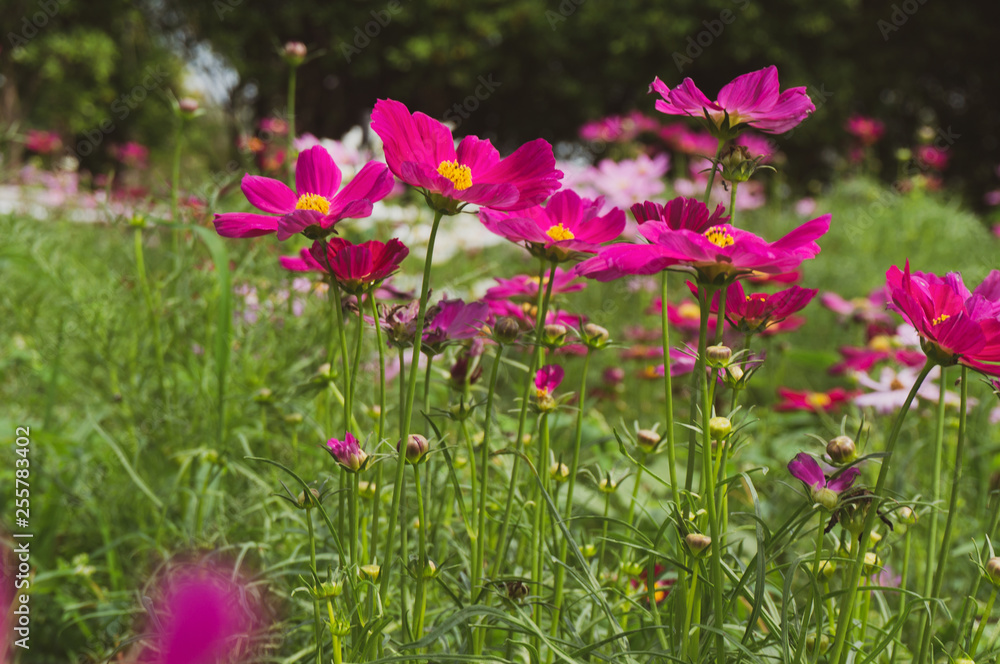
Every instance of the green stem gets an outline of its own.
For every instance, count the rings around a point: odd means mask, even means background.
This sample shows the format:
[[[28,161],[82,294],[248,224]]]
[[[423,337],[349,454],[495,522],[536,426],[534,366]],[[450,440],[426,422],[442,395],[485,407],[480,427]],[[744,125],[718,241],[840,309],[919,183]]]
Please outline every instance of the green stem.
[[[735,228],[736,205],[736,201],[738,182],[731,182],[731,190],[729,214],[730,217],[729,224]]]
[[[907,587],[907,581],[910,563],[912,525],[908,525],[906,533],[904,537],[904,551],[902,567],[900,574],[900,604],[898,613],[899,619],[906,615],[906,611],[908,602]],[[889,664],[895,664],[896,659],[898,652],[899,641],[894,641]]]
[[[937,549],[942,484],[941,479],[943,463],[945,408],[946,391],[944,387],[943,374],[942,370],[941,387],[936,412],[936,418],[932,480],[932,494],[929,529],[926,545],[927,550],[923,589],[924,596],[929,596],[933,585],[933,567],[932,562],[935,558]],[[917,644],[922,643],[925,623],[921,621],[918,633]]]
[[[697,586],[699,569],[699,563],[697,559],[692,558],[692,580],[685,598],[685,613],[681,652],[686,653],[689,648],[689,644],[694,605],[694,600],[698,590]],[[692,650],[691,656],[693,661],[699,661]],[[692,647],[697,647],[697,639],[695,639]]]
[[[578,402],[578,409],[575,426],[573,454],[571,462],[564,513],[564,519],[569,526],[572,514],[574,487],[579,467],[579,461],[582,436],[582,428],[586,394],[587,378],[592,352],[589,346],[585,357]],[[566,568],[562,565],[556,566],[553,619],[551,633],[553,639],[557,636],[563,602],[563,594]],[[559,560],[566,561],[568,544],[567,538],[561,537],[559,548]],[[663,631],[658,631],[661,636]]]
[[[708,175],[708,180],[703,200],[704,204],[708,207],[712,188],[714,183],[717,166],[720,159],[725,141],[724,139],[718,139],[718,145],[716,153],[712,161],[711,169]]]
[[[871,531],[878,509],[878,503],[883,495],[884,486],[887,478],[893,451],[904,419],[918,390],[934,365],[929,359],[918,376],[894,422],[887,443],[875,488],[873,501],[867,511],[862,531],[862,538]],[[859,546],[851,568],[850,578],[845,586],[846,592],[842,597],[834,643],[831,651],[832,655],[828,661],[832,664],[840,664],[842,654],[846,654],[844,647],[847,634],[852,618],[857,590],[861,575],[867,546]]]
[[[947,565],[955,515],[957,511],[958,498],[963,472],[963,458],[967,417],[968,391],[968,368],[963,365],[961,369],[960,404],[959,426],[948,512],[944,532],[936,566],[932,589],[930,597],[938,597],[942,588],[944,575]],[[925,615],[923,636],[915,663],[920,664],[924,661],[925,655],[930,655],[932,648],[930,643],[933,632],[932,626],[938,604],[933,603],[929,612]],[[942,392],[946,383],[944,379],[944,369],[940,383]]]
[[[519,415],[517,434],[515,444],[519,452],[523,452],[523,440],[527,411],[532,388],[534,387],[535,371],[539,365],[541,349],[540,343],[551,297],[556,267],[556,263],[552,262],[548,280],[545,282],[546,262],[542,259],[539,277],[539,297],[537,301],[534,347],[526,376]],[[507,536],[512,512],[513,500],[520,468],[521,454],[515,454],[513,462],[499,538],[500,553],[495,560],[490,576],[496,578],[506,557],[509,543]],[[545,283],[544,294],[541,285]]]
[[[479,594],[485,589],[482,579],[487,536],[486,527],[487,488],[489,473],[489,460],[493,413],[493,403],[504,346],[500,344],[497,349],[491,372],[486,404],[483,439],[480,452],[481,456],[480,465],[482,469],[482,477],[479,487],[478,518],[473,556],[473,567],[471,577],[471,595],[474,603],[478,601]],[[473,635],[474,655],[481,655],[485,638],[485,630]],[[470,451],[470,459],[473,487],[473,509],[476,509],[475,491],[476,473],[474,456]]]
[[[430,275],[434,245],[439,225],[443,215],[442,211],[436,211],[432,225],[424,266],[420,298],[411,358],[411,366],[405,399],[400,413],[399,440],[401,441],[397,455],[396,481],[394,486],[384,549],[384,554],[388,563],[390,548],[394,538],[399,514],[403,478],[405,446],[409,436],[415,395],[418,360],[421,348],[430,282]],[[389,569],[383,569],[380,581],[380,595],[385,598],[388,594],[389,578]]]
[[[316,551],[314,530],[311,513],[313,509],[310,507],[305,510],[308,530],[310,558],[310,567],[313,577],[311,583],[315,584],[318,577],[316,562]],[[314,596],[313,602],[314,606],[314,627],[316,643],[316,663],[321,664],[323,660],[322,651],[322,627],[320,611],[320,603],[318,598]],[[307,496],[307,500],[312,500],[312,496]]]
[[[987,605],[984,610],[979,627],[973,640],[968,654],[974,658],[979,644],[990,618],[997,595],[997,588],[993,585]]]
[[[537,471],[539,478],[539,485],[534,493],[536,497],[534,511],[534,523],[531,540],[532,544],[532,577],[538,596],[542,597],[543,587],[542,576],[544,571],[543,550],[546,546],[546,537],[545,533],[547,521],[546,517],[545,496],[548,492],[549,482],[549,434],[548,413],[542,413],[540,427],[540,439]],[[542,608],[543,602],[537,601],[533,608],[533,621],[541,628]],[[537,634],[534,638],[536,652],[540,652],[540,638]]]
[[[664,362],[665,430],[668,464],[668,469],[672,494],[679,513],[680,507],[677,482],[673,411],[673,398],[670,353],[670,339],[668,305],[668,272],[664,271],[661,275],[661,311],[662,343]]]
[[[346,331],[341,303],[341,295],[339,284],[333,277],[330,282],[333,295],[334,309],[339,336],[340,348],[343,370],[344,396],[344,430],[350,430],[353,411],[351,370]]]
[[[137,227],[134,232],[134,247],[136,263],[137,275],[146,305],[148,311],[158,375],[158,383],[161,394],[167,399],[165,387],[165,363],[163,346],[161,340],[159,319],[156,309],[145,266],[142,231]]]
[[[375,325],[376,341],[379,359],[379,410],[376,444],[376,449],[383,443],[386,408],[386,392],[385,353],[375,296],[375,290],[374,286],[369,289],[369,301]],[[379,530],[379,517],[381,504],[380,495],[383,473],[383,464],[379,462],[376,466],[376,474],[374,494],[372,502],[371,550],[370,563],[375,564],[377,560],[377,550]]]
[[[349,495],[348,499],[349,503],[350,537],[350,562],[352,568],[358,566],[360,561],[358,555],[358,503],[359,477],[357,473],[352,473],[349,478],[351,485],[349,489]]]
[[[702,492],[708,515],[712,544],[710,548],[713,601],[713,612],[715,625],[716,661],[725,662],[724,613],[724,604],[722,588],[723,578],[721,562],[721,553],[723,545],[720,529],[721,524],[716,509],[716,484],[713,470],[709,424],[711,413],[711,394],[709,390],[708,372],[704,370],[707,344],[707,322],[710,315],[709,306],[715,289],[706,285],[698,290],[701,301],[701,317],[698,352],[700,363],[699,373],[702,384],[702,419],[701,423],[702,441]],[[718,453],[722,454],[722,445]]]
[[[426,570],[428,563],[426,548],[426,537],[427,525],[425,518],[424,502],[422,492],[422,484],[420,476],[420,464],[413,465],[418,515],[418,552],[419,558],[416,585],[415,609],[416,619],[413,637],[419,640],[423,635],[423,628],[426,609]]]

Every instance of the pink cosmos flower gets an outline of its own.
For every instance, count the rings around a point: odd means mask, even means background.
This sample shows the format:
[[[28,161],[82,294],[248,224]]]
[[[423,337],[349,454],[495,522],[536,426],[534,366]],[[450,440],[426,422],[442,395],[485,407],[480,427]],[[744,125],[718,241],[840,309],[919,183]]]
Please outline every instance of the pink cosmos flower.
[[[207,664],[245,657],[250,636],[260,618],[259,611],[242,584],[232,580],[231,573],[204,564],[180,570],[164,583],[162,598],[155,605],[155,626],[153,651],[140,659],[158,664]]]
[[[603,215],[598,215],[604,200],[581,199],[573,190],[562,190],[553,195],[545,206],[536,206],[514,212],[500,212],[488,209],[480,209],[479,219],[487,229],[514,242],[523,242],[532,254],[552,261],[563,262],[583,253],[596,253],[599,245],[617,238],[625,227],[625,214],[616,208]]]
[[[538,276],[519,275],[510,279],[496,277],[494,278],[498,285],[488,289],[485,295],[485,299],[508,299],[520,301],[536,302],[540,286]],[[557,267],[553,281],[552,290],[552,295],[581,291],[586,287],[586,282],[578,281],[576,275]],[[548,275],[541,282],[543,288],[548,284]]]
[[[59,135],[54,132],[41,130],[29,129],[26,133],[24,144],[26,149],[39,154],[50,154],[58,151],[63,146]]]
[[[536,392],[536,396],[540,399],[551,396],[561,383],[564,376],[564,371],[562,367],[558,365],[549,364],[544,366],[537,370],[535,380]]]
[[[556,169],[551,145],[543,139],[537,139],[522,146],[511,155],[502,160],[490,141],[471,136],[464,137],[456,149],[451,130],[441,123],[420,112],[410,113],[405,104],[392,100],[378,100],[372,114],[371,128],[383,140],[386,161],[391,172],[408,184],[453,202],[452,212],[460,204],[470,203],[500,210],[519,210],[539,204],[558,188],[562,173]]]
[[[752,334],[761,333],[804,308],[818,293],[818,289],[807,289],[796,286],[773,294],[761,293],[746,294],[739,281],[735,281],[726,289],[726,305],[725,316],[727,321],[742,334]],[[719,297],[717,293],[710,304],[710,313],[718,313]],[[688,281],[689,287],[696,296],[699,287]]]
[[[783,92],[779,90],[778,73],[776,67],[770,66],[764,69],[739,76],[720,90],[716,101],[710,101],[691,79],[687,78],[676,88],[671,89],[657,77],[651,85],[650,91],[657,91],[663,98],[655,103],[655,109],[669,115],[686,115],[705,119],[710,131],[719,138],[728,138],[748,125],[767,133],[783,133],[796,126],[816,109],[804,87],[792,88]]]
[[[881,333],[871,335],[864,348],[842,347],[838,350],[844,359],[830,368],[829,373],[836,375],[849,371],[866,372],[878,363],[888,361],[910,367],[920,367],[926,362],[926,356],[915,346],[919,345],[919,337],[913,328],[907,325],[900,325],[900,331],[893,335]]]
[[[835,388],[827,392],[818,392],[806,390],[800,391],[782,387],[777,390],[778,394],[783,400],[774,406],[774,410],[781,411],[801,410],[813,412],[820,411],[829,412],[850,400],[855,395],[841,388]]]
[[[831,477],[826,474],[818,462],[809,454],[803,452],[796,455],[794,459],[788,463],[788,469],[791,475],[802,482],[809,491],[812,499],[830,509],[836,506],[839,495],[850,488],[860,473],[860,469],[856,467],[851,467]]]
[[[799,281],[802,275],[801,270],[794,270],[788,272],[775,274],[759,273],[755,273],[748,276],[747,279],[750,283],[762,285],[785,284],[793,284]]]
[[[509,300],[493,299],[485,299],[493,317],[497,318],[506,316],[515,318],[524,330],[534,329],[537,315],[537,310],[533,302],[517,303]],[[570,328],[578,328],[586,321],[585,317],[561,310],[550,308],[542,325],[555,324],[560,324]]]
[[[689,299],[685,299],[676,304],[668,303],[668,323],[685,334],[698,335],[700,328],[701,310],[698,303]],[[662,298],[655,298],[647,310],[647,314],[662,315]],[[717,317],[711,317],[708,321],[708,332],[710,336],[714,335],[717,324]],[[662,334],[657,331],[657,335]]]
[[[488,324],[491,317],[490,306],[485,302],[479,301],[466,303],[459,299],[444,299],[429,309],[423,336],[422,350],[429,355],[439,354],[449,342],[473,338],[482,335],[484,326]]]
[[[925,146],[917,147],[916,154],[917,161],[923,166],[938,171],[942,171],[947,167],[949,160],[949,155],[947,151],[933,146]]]
[[[886,273],[891,300],[890,308],[899,314],[916,329],[921,339],[921,346],[925,353],[939,364],[948,365],[959,363],[986,374],[1000,375],[1000,321],[1000,271],[992,270],[981,285],[970,293],[958,273],[949,273],[943,278],[930,273],[910,272],[908,260],[904,272],[894,266]]]
[[[617,161],[610,159],[601,160],[592,174],[592,184],[607,200],[610,205],[624,208],[639,201],[660,196],[667,190],[663,178],[670,166],[670,158],[666,153],[651,157],[640,153],[636,158]]]
[[[293,271],[318,271],[333,275],[346,292],[357,295],[366,290],[371,285],[386,279],[398,269],[402,260],[408,255],[409,250],[402,242],[394,238],[385,243],[375,240],[356,245],[341,238],[333,238],[328,241],[316,240],[310,248],[301,250],[300,257],[281,257],[281,266]]]
[[[327,443],[327,450],[340,466],[351,472],[357,472],[365,468],[368,462],[368,455],[362,450],[358,441],[350,432],[346,432],[343,441],[333,438],[329,439]]]
[[[757,272],[778,273],[794,270],[805,260],[817,255],[820,249],[815,241],[829,229],[830,218],[828,214],[801,225],[776,242],[769,243],[752,233],[724,224],[713,225],[703,232],[683,228],[676,230],[665,222],[649,221],[640,226],[639,231],[650,243],[646,245],[613,245],[606,248],[595,257],[580,264],[575,270],[581,275],[605,281],[632,274],[654,274],[669,268],[689,271],[696,274],[701,282],[714,283],[727,281]]]
[[[881,139],[885,132],[885,126],[883,122],[873,118],[855,114],[850,116],[846,124],[846,128],[847,132],[859,139],[863,145],[868,146],[875,144]]]
[[[323,147],[317,146],[299,153],[296,168],[296,192],[276,179],[246,174],[242,180],[241,187],[249,202],[267,214],[235,213],[216,214],[214,224],[220,236],[238,238],[254,237],[275,233],[281,242],[301,231],[313,239],[330,234],[335,223],[345,218],[364,218],[371,214],[374,203],[385,197],[392,190],[393,180],[385,164],[370,162],[345,186],[338,192],[342,179],[340,170]]]
[[[827,292],[821,295],[819,299],[820,304],[838,314],[841,322],[848,320],[870,324],[885,324],[892,323],[892,316],[885,310],[888,299],[888,289],[884,286],[879,286],[866,297],[859,297],[847,300],[835,292]]]
[[[582,126],[579,133],[582,139],[590,141],[619,142],[629,142],[635,139],[644,131],[655,131],[660,127],[657,121],[644,115],[639,111],[633,111],[626,116],[609,116],[600,120],[589,122]]]
[[[695,155],[709,158],[715,154],[718,143],[717,139],[708,132],[691,130],[682,123],[673,123],[662,128],[659,135],[672,149],[687,155]]]
[[[779,152],[777,145],[771,139],[751,132],[747,132],[742,134],[734,140],[736,144],[746,147],[751,157],[754,158],[761,157],[760,163],[768,164]]]

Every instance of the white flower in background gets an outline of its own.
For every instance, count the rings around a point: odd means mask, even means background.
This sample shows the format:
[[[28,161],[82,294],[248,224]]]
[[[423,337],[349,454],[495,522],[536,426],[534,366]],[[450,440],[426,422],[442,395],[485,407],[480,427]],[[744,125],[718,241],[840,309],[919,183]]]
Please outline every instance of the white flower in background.
[[[854,375],[859,384],[872,391],[855,397],[853,401],[857,406],[872,407],[880,414],[892,413],[902,407],[919,374],[919,369],[913,368],[894,369],[890,367],[883,367],[879,374],[879,379],[875,380],[864,373],[857,372]],[[911,409],[915,407],[919,398],[937,404],[941,390],[933,381],[940,377],[940,367],[935,366],[929,373],[917,393],[917,398],[911,404]],[[945,404],[956,408],[961,404],[959,395],[950,391],[945,391]],[[974,398],[968,398],[967,409],[978,403]]]

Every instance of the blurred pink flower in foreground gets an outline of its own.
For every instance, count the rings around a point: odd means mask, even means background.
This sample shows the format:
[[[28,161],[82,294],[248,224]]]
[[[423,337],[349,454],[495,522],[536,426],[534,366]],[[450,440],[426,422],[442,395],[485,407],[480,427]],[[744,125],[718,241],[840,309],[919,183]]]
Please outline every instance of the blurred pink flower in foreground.
[[[159,600],[154,602],[153,629],[153,645],[140,661],[158,664],[213,664],[246,656],[250,645],[250,635],[261,619],[261,607],[256,606],[250,592],[237,580],[233,580],[231,572],[208,564],[200,563],[181,568],[171,573],[161,584]]]
[[[28,150],[41,154],[51,154],[61,149],[62,145],[60,137],[54,132],[30,129],[26,133],[24,144]]]

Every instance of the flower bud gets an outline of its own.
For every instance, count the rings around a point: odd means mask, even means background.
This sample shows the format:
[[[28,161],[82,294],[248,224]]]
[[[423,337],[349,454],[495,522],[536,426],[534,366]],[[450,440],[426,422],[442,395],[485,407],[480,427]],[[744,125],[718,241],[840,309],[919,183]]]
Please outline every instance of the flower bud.
[[[599,483],[598,488],[600,492],[609,494],[615,492],[618,486],[617,482],[615,482],[609,475],[608,477],[602,478]]]
[[[839,496],[837,492],[825,487],[814,487],[811,491],[811,497],[814,502],[819,504],[829,511],[833,511],[839,502]]]
[[[185,115],[192,116],[199,110],[199,102],[195,99],[188,97],[178,100],[178,108],[181,113]]]
[[[712,417],[709,421],[709,430],[710,436],[713,441],[721,441],[727,438],[732,433],[732,423],[728,418],[716,416],[718,417]]]
[[[864,576],[870,576],[878,571],[876,568],[881,567],[883,561],[873,552],[870,551],[865,554],[862,571]]]
[[[381,573],[381,569],[379,565],[373,564],[364,565],[359,568],[359,577],[375,582],[378,581]]]
[[[826,560],[821,560],[814,573],[827,579],[831,578],[836,570],[836,564],[833,560],[825,559]],[[810,570],[812,568],[811,562],[809,563]]]
[[[581,553],[584,557],[589,558],[595,556],[597,552],[597,549],[594,544],[590,543],[578,547]]]
[[[438,576],[439,572],[439,568],[433,560],[427,559],[422,571],[423,577],[426,579],[432,579]]]
[[[271,390],[267,388],[262,388],[254,395],[253,400],[258,403],[264,404],[265,403],[269,403],[273,401],[273,394]]]
[[[304,491],[299,493],[297,500],[299,507],[303,509],[312,508],[319,504],[320,493],[318,489],[314,488],[310,488],[310,494],[308,499]]]
[[[837,436],[829,441],[826,450],[827,454],[834,464],[839,465],[843,465],[853,462],[857,457],[857,449],[853,440],[847,436]]]
[[[732,355],[732,350],[728,347],[724,345],[714,345],[706,347],[706,358],[708,366],[715,368],[724,368],[728,365]]]
[[[690,533],[685,538],[687,545],[693,556],[698,557],[710,547],[712,543],[711,537],[698,533]]]
[[[637,562],[627,562],[623,561],[621,565],[622,573],[627,576],[635,577],[639,577],[642,573],[644,569],[643,565]]]
[[[517,602],[519,602],[529,595],[529,588],[523,581],[508,581],[504,584],[508,599]]]
[[[992,557],[987,562],[985,567],[988,580],[996,586],[1000,586],[1000,557]]]
[[[751,157],[748,149],[741,145],[734,145],[727,154],[720,159],[719,164],[724,179],[730,182],[738,183],[748,181],[759,167],[770,170],[770,167],[759,165],[764,156]]]
[[[741,382],[744,377],[744,371],[739,365],[731,365],[726,368],[725,380],[728,386],[736,388],[737,387],[742,388]]]
[[[594,349],[600,349],[607,345],[610,337],[608,330],[601,326],[591,323],[587,323],[582,329],[584,340],[587,346]]]
[[[295,426],[302,423],[304,418],[301,413],[294,412],[286,414],[283,419],[287,425]]]
[[[636,442],[640,449],[647,453],[651,453],[655,451],[661,440],[661,436],[653,430],[645,429],[639,429],[636,435]]]
[[[498,319],[493,329],[493,334],[494,338],[498,343],[505,344],[509,344],[513,343],[517,340],[520,333],[520,326],[516,319],[507,315]]]
[[[406,461],[411,464],[417,464],[423,461],[429,450],[429,442],[424,436],[417,434],[409,434],[405,452]]]
[[[342,638],[350,634],[351,627],[350,622],[341,617],[337,616],[330,624],[330,630],[332,635]]]
[[[557,483],[563,483],[569,480],[570,474],[570,470],[567,465],[559,462],[555,462],[549,467],[550,478]]]
[[[362,480],[359,480],[358,487],[358,495],[363,498],[368,499],[373,499],[375,495],[376,487],[375,483]]]
[[[317,596],[322,599],[339,597],[343,591],[343,583],[340,579],[333,581],[326,581],[320,584],[317,594]]]
[[[300,66],[306,57],[308,52],[307,47],[302,42],[290,41],[285,44],[281,54],[284,59],[292,66]]]
[[[543,329],[543,343],[549,346],[560,346],[564,343],[568,330],[563,324],[546,324]]]
[[[829,637],[825,634],[821,634],[817,642],[816,634],[810,634],[806,640],[806,644],[809,651],[813,652],[818,645],[820,653],[824,653],[829,647]]]

